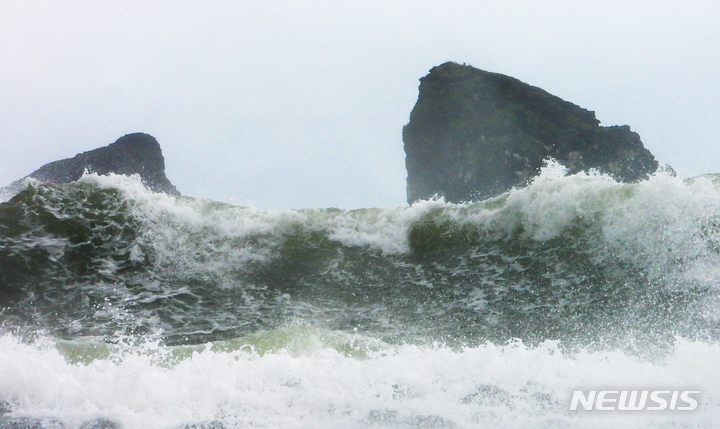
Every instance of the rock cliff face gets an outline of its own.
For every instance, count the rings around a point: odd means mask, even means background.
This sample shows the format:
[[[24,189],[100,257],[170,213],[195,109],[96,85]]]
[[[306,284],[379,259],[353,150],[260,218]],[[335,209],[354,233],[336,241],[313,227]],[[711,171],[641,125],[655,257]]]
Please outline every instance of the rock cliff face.
[[[617,180],[629,182],[645,179],[657,169],[658,165],[653,156],[643,145],[638,134],[631,131],[629,126],[600,127],[594,113],[508,76],[484,71],[469,66],[448,62],[432,69],[428,75],[420,79],[419,96],[408,123],[403,129],[403,138],[406,155],[408,203],[440,195],[450,202],[468,201],[486,198],[526,184],[541,169],[543,160],[552,157],[567,167],[571,173],[594,168],[611,175]]]
[[[77,180],[83,175],[84,171],[105,175],[112,173],[123,175],[139,174],[145,186],[156,192],[162,192],[172,195],[181,195],[176,188],[165,175],[165,164],[160,146],[156,139],[150,135],[142,133],[136,133],[123,136],[114,143],[101,148],[79,154],[72,158],[52,162],[43,166],[28,176],[44,181],[54,183],[69,183]]]

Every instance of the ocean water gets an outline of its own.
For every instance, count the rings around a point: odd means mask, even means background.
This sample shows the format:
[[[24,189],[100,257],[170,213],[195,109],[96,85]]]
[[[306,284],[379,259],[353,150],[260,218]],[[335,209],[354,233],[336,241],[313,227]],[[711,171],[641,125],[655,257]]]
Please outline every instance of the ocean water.
[[[609,428],[720,428],[720,180],[713,176],[685,179],[661,172],[641,183],[623,184],[599,174],[566,175],[562,167],[550,161],[531,185],[482,202],[454,205],[436,199],[394,209],[265,211],[188,197],[172,197],[147,191],[136,177],[87,175],[73,184],[53,185],[30,180],[17,195],[5,195],[0,206],[0,428]],[[575,390],[699,390],[697,409],[690,411],[570,411],[571,398]]]

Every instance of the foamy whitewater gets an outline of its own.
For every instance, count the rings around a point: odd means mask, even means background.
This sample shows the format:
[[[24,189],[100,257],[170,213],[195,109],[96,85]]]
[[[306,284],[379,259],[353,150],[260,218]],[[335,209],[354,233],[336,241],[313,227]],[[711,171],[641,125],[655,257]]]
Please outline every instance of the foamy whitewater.
[[[600,174],[567,175],[561,166],[550,161],[531,185],[482,202],[454,205],[436,199],[397,209],[263,211],[188,197],[172,197],[147,191],[136,177],[88,175],[69,185],[52,185],[30,180],[19,194],[6,196],[0,206],[0,428],[670,428],[720,427],[720,293],[720,182],[713,176],[685,180],[662,172],[639,184],[622,184]],[[571,398],[575,390],[700,390],[694,411],[570,411]]]

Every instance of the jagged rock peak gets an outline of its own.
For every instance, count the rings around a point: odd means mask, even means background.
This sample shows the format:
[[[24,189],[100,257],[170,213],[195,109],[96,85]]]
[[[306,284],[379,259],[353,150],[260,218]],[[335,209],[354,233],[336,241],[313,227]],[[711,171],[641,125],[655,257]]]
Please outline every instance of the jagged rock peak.
[[[439,195],[452,202],[476,200],[500,194],[514,187],[523,186],[538,173],[545,159],[554,158],[567,167],[571,173],[594,168],[609,174],[617,180],[630,182],[645,179],[656,170],[658,165],[653,156],[643,145],[638,134],[631,131],[629,126],[601,127],[594,113],[511,77],[449,62],[431,69],[428,75],[420,79],[418,100],[411,113],[409,122],[403,129],[403,138],[406,155],[407,179],[407,195],[409,203]]]
[[[165,175],[165,163],[159,143],[153,136],[143,133],[126,134],[110,145],[93,150],[81,153],[72,158],[52,162],[43,166],[28,176],[44,181],[54,183],[68,183],[78,180],[86,171],[104,175],[112,173],[124,175],[139,174],[145,186],[156,192],[162,192],[172,195],[181,195],[176,188]]]

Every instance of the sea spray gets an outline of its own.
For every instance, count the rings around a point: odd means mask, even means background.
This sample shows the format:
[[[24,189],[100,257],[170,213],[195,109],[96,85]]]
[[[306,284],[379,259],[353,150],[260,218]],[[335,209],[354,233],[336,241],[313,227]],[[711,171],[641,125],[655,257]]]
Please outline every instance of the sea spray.
[[[646,362],[617,351],[563,353],[556,342],[545,342],[531,349],[520,342],[453,349],[442,346],[373,346],[364,350],[363,357],[354,357],[324,344],[322,336],[334,333],[315,331],[316,337],[300,347],[292,344],[296,339],[287,336],[287,346],[272,352],[259,353],[249,346],[215,351],[210,344],[184,354],[153,345],[138,346],[131,350],[121,348],[108,357],[94,359],[81,363],[71,363],[47,339],[26,344],[9,335],[0,338],[0,395],[10,403],[13,417],[54,417],[70,427],[95,419],[107,419],[128,428],[170,428],[214,423],[217,427],[448,427],[608,427],[683,427],[712,426],[717,424],[719,379],[714,369],[720,362],[718,346],[678,339],[674,350],[661,364]],[[570,395],[577,388],[657,388],[678,389],[701,385],[701,407],[694,413],[606,413],[570,411]],[[296,336],[308,334],[296,329]]]
[[[553,427],[691,427],[715,425],[718,352],[720,189],[711,176],[685,180],[661,172],[641,183],[625,184],[593,172],[569,175],[552,161],[530,185],[482,202],[450,204],[438,199],[394,209],[261,211],[212,201],[150,193],[136,177],[87,175],[73,184],[53,185],[30,181],[21,192],[0,205],[0,357],[0,400],[7,409],[0,426],[43,419],[73,428],[105,420],[126,428],[239,427]],[[578,390],[700,390],[698,409],[683,416],[670,413],[625,415],[569,412],[571,395]]]

